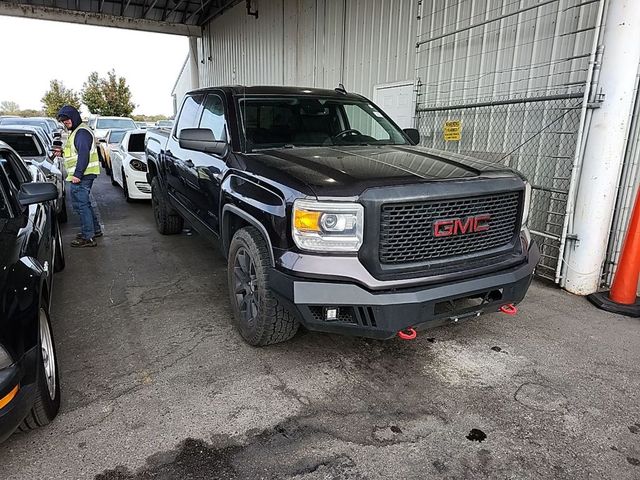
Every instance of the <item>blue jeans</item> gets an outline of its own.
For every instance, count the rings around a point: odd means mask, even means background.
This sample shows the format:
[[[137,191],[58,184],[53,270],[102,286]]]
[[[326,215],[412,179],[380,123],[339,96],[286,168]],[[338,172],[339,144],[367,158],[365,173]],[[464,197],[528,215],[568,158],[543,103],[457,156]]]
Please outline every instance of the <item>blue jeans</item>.
[[[81,181],[77,184],[71,183],[70,188],[71,197],[73,210],[79,214],[81,222],[81,232],[84,239],[89,240],[93,239],[95,233],[100,231],[100,225],[91,204],[90,194],[92,185],[97,175],[87,175],[82,177]]]

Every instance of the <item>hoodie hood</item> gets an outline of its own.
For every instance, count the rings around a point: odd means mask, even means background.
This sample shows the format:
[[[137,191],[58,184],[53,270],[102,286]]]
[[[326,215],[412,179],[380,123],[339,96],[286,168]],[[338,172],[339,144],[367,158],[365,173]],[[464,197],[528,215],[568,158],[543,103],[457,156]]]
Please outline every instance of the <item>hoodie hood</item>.
[[[82,122],[81,116],[77,109],[73,106],[65,105],[59,111],[57,115],[60,116],[65,116],[72,120],[72,126],[71,131],[75,130]]]

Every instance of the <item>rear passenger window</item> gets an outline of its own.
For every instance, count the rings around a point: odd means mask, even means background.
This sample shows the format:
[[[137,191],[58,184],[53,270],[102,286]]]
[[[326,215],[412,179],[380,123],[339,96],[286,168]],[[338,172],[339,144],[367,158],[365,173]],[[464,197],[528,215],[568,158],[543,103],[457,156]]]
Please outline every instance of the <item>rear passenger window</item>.
[[[199,128],[207,128],[211,130],[216,140],[227,140],[225,127],[226,123],[224,115],[224,106],[222,98],[217,95],[208,95],[205,102],[203,112],[200,123]]]
[[[203,100],[203,95],[196,95],[192,96],[187,96],[184,101],[178,121],[175,135],[179,138],[181,130],[185,128],[197,128],[198,124],[198,116],[199,108]]]

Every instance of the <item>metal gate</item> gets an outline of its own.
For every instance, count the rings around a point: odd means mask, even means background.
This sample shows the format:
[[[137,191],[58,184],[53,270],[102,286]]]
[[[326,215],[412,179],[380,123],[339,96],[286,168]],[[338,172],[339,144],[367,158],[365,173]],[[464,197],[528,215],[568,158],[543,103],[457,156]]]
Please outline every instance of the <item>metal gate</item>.
[[[593,65],[597,65],[597,40],[603,16],[604,0],[461,0],[456,2],[419,2],[419,18],[416,73],[417,82],[416,123],[425,146],[468,154],[493,162],[501,162],[520,171],[527,176],[533,187],[529,226],[541,248],[542,257],[537,273],[558,283],[561,277],[562,256],[566,241],[574,193],[581,157],[582,133],[595,97],[595,77]]]

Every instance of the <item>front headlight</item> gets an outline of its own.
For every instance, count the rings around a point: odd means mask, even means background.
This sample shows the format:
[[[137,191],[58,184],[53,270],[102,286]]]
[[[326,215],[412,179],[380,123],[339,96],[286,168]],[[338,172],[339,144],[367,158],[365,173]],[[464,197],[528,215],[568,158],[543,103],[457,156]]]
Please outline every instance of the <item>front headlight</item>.
[[[364,209],[362,205],[355,203],[329,202],[320,202],[308,200],[296,200],[293,207],[292,224],[292,234],[295,244],[302,250],[321,252],[357,252],[362,245],[364,228]]]
[[[11,356],[7,351],[1,344],[0,347],[0,369],[3,369],[12,365],[13,364],[13,360]]]
[[[529,211],[531,203],[532,188],[529,182],[525,180],[525,190],[523,210],[522,227],[526,226],[528,222],[529,216]]]
[[[139,160],[135,159],[134,159],[130,161],[130,165],[133,169],[138,171],[145,172],[147,171],[147,165],[143,162]]]

